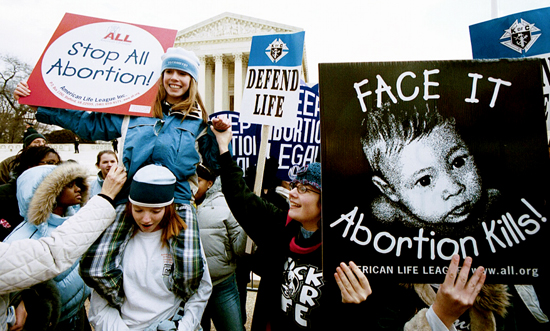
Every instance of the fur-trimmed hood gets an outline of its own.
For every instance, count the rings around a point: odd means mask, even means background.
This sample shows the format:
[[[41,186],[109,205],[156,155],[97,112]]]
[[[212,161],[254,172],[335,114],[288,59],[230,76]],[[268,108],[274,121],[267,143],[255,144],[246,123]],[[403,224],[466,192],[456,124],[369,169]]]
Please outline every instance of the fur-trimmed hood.
[[[471,330],[476,331],[487,330],[492,331],[496,330],[496,324],[495,315],[503,317],[507,314],[507,309],[510,305],[511,297],[507,285],[501,284],[485,284],[482,288],[473,305],[468,311],[470,316]],[[432,305],[435,300],[436,294],[433,288],[428,284],[400,284],[403,286],[414,289],[418,295],[427,306]],[[406,325],[405,330],[431,330],[428,325],[426,320],[417,316]],[[425,315],[425,309],[418,314]]]
[[[56,199],[62,191],[64,187],[76,179],[82,179],[82,183],[83,187],[81,193],[82,199],[81,206],[87,201],[88,196],[87,171],[83,166],[73,162],[68,162],[57,166],[47,165],[34,167],[27,170],[17,179],[17,197],[21,216],[25,218],[27,222],[37,226],[47,222],[56,204]]]

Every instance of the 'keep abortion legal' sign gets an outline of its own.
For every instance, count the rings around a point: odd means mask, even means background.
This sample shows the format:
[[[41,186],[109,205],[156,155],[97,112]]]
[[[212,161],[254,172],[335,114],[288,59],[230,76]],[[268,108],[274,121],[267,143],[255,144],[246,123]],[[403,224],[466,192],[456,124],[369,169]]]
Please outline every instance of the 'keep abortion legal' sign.
[[[282,34],[258,36],[253,36],[245,85],[243,95],[240,118],[243,122],[276,126],[281,127],[295,127],[297,123],[297,112],[300,95],[300,84],[301,68],[305,31],[292,34]]]
[[[160,76],[161,58],[167,48],[173,45],[177,31],[166,29],[106,20],[67,13],[54,33],[28,80],[32,92],[31,96],[21,99],[21,103],[31,105],[145,116],[151,116],[151,106],[157,91],[157,81]]]
[[[271,158],[275,158],[279,166],[276,175],[280,180],[291,181],[290,173],[318,159],[320,152],[321,135],[320,130],[320,117],[318,85],[310,86],[302,82],[300,88],[299,106],[297,110],[297,126],[292,128],[284,127],[271,127],[269,132],[267,154]],[[224,115],[231,119],[232,125],[232,138],[231,151],[234,159],[247,176],[246,170],[253,166],[257,165],[261,138],[261,125],[244,122],[239,119],[240,112],[228,111],[221,111],[210,115],[214,117]]]

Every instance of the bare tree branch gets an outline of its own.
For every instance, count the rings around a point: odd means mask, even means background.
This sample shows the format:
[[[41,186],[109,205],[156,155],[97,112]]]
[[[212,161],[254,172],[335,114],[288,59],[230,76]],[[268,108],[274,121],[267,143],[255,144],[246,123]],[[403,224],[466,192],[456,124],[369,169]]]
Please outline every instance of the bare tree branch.
[[[13,92],[17,84],[21,81],[28,78],[32,68],[27,64],[14,57],[10,56],[0,55],[1,66],[0,77],[0,143],[16,143],[22,141],[23,133],[26,127],[26,121],[30,120],[34,123],[34,113],[31,108],[25,105],[21,105],[13,98]]]

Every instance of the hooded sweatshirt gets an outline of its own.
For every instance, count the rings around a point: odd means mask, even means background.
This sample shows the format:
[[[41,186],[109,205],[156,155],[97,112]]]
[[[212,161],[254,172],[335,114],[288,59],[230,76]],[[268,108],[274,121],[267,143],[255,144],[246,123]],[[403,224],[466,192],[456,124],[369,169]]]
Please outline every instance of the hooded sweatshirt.
[[[48,165],[33,167],[21,174],[17,180],[17,197],[21,215],[25,220],[6,238],[5,242],[12,242],[23,239],[37,239],[50,236],[51,232],[79,210],[81,206],[77,205],[67,208],[65,215],[61,216],[51,213],[56,205],[56,200],[66,185],[77,179],[81,179],[84,186],[81,192],[83,205],[87,198],[88,188],[86,183],[87,173],[83,167],[75,163],[66,163],[59,166]],[[84,283],[78,272],[79,259],[72,266],[54,279],[61,296],[61,303],[62,307],[60,321],[74,317],[84,304],[85,299],[89,296],[90,290]]]

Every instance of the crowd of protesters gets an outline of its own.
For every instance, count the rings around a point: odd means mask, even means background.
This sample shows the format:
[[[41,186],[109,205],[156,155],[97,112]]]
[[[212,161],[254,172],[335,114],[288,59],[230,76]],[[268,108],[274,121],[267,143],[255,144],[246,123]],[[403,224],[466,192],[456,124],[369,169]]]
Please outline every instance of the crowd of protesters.
[[[5,183],[0,188],[0,197],[3,201],[0,252],[0,330],[193,330],[210,329],[212,324],[218,330],[243,330],[246,317],[241,313],[243,292],[237,284],[237,267],[250,237],[256,247],[254,271],[261,277],[252,322],[252,330],[314,330],[355,327],[361,323],[370,330],[464,330],[521,330],[527,324],[533,330],[548,328],[544,297],[538,298],[532,286],[487,285],[483,266],[470,273],[472,259],[453,256],[442,284],[390,284],[382,288],[372,288],[366,276],[353,261],[344,261],[332,272],[340,294],[339,300],[331,302],[325,294],[322,263],[322,196],[321,163],[315,162],[306,165],[286,184],[285,194],[274,199],[254,194],[230,152],[231,123],[227,117],[214,118],[210,123],[198,87],[199,60],[193,52],[180,48],[169,48],[161,58],[162,70],[152,117],[128,117],[121,115],[38,107],[36,115],[38,121],[61,126],[88,140],[121,141],[121,151],[102,151],[97,156],[97,177],[89,183],[86,171],[77,163],[62,161],[56,151],[46,146],[46,138],[31,127],[26,130],[23,151],[0,164],[0,172]],[[30,95],[32,87],[21,81],[15,91],[16,99]],[[527,293],[531,300],[522,304],[520,292]],[[520,316],[520,307],[528,306]]]

